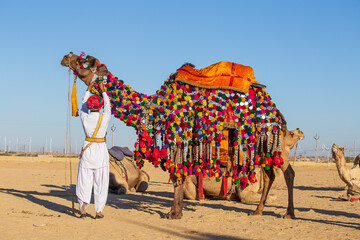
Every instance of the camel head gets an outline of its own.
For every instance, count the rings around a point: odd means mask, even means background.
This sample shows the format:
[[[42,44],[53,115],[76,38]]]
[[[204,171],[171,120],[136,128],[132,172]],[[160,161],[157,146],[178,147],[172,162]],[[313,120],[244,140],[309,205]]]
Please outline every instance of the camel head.
[[[360,154],[358,154],[354,161],[354,167],[355,167],[359,166],[360,168]]]
[[[298,128],[297,129],[290,131],[286,130],[286,134],[284,136],[285,147],[290,149],[290,151],[299,140],[302,140],[306,137],[305,136],[302,131]]]
[[[340,159],[345,158],[344,154],[345,148],[345,147],[336,146],[335,142],[332,147],[332,156],[334,159],[336,161]]]
[[[105,65],[101,66],[100,67],[100,62],[97,58],[87,55],[89,56],[84,57],[84,58],[74,54],[70,53],[70,54],[64,56],[61,62],[61,66],[68,67],[75,72],[76,72],[77,76],[87,85],[89,85],[96,73],[96,76],[103,76],[109,74]]]

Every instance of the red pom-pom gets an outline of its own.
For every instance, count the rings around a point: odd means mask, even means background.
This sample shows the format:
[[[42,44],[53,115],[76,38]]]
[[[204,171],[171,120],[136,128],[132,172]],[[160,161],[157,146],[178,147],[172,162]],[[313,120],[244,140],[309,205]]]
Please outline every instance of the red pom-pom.
[[[241,177],[240,183],[241,189],[245,189],[248,185],[248,179],[244,177],[242,179]]]
[[[89,97],[87,101],[87,107],[92,110],[96,110],[95,111],[102,109],[101,108],[104,104],[103,98],[97,95],[93,95]]]

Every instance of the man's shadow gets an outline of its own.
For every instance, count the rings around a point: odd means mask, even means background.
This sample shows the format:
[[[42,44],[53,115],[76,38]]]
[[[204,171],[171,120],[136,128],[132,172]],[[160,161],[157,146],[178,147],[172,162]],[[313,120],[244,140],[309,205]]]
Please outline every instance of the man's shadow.
[[[45,185],[40,185],[46,187],[53,188],[48,192],[28,191],[13,189],[0,188],[0,192],[6,194],[10,194],[17,197],[26,199],[34,203],[45,207],[46,208],[56,212],[63,213],[73,216],[73,211],[72,207],[56,203],[52,201],[47,200],[40,198],[43,196],[49,196],[58,197],[71,202],[71,198],[75,200],[76,196],[71,196],[71,189],[75,189],[75,185],[71,186],[71,188],[67,186]],[[76,214],[80,212],[74,209]]]

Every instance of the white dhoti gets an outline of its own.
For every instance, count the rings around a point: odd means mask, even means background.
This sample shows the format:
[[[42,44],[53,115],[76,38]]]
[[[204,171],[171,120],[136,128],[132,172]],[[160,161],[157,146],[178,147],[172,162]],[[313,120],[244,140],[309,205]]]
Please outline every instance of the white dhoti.
[[[106,132],[111,114],[110,102],[106,92],[103,93],[104,105],[104,111],[102,115],[98,112],[94,112],[88,113],[86,102],[90,94],[88,90],[84,95],[80,116],[86,137],[79,160],[78,172],[76,190],[76,194],[78,198],[80,212],[84,203],[86,209],[90,203],[93,185],[94,187],[94,201],[96,213],[102,212],[105,206],[108,197],[109,179],[109,156],[105,140]],[[102,140],[97,142],[94,140],[98,140]]]
[[[108,195],[109,179],[109,164],[106,167],[94,169],[86,168],[79,167],[78,170],[76,190],[76,194],[78,198],[79,205],[79,209],[81,209],[83,204],[85,204],[85,210],[91,201],[92,189],[94,185],[94,198],[95,210],[98,214],[98,212],[102,212],[105,206],[107,199]]]

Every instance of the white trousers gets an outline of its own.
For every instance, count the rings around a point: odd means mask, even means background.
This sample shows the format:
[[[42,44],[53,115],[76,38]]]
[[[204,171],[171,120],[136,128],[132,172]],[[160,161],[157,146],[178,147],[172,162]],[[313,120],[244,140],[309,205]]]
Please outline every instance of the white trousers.
[[[96,169],[84,168],[79,167],[78,170],[76,189],[76,194],[78,199],[79,207],[80,211],[82,206],[85,203],[85,210],[89,206],[91,198],[92,190],[93,185],[94,187],[94,201],[95,209],[96,213],[102,212],[105,206],[107,199],[108,195],[109,181],[109,164],[105,167]]]

